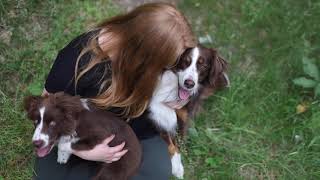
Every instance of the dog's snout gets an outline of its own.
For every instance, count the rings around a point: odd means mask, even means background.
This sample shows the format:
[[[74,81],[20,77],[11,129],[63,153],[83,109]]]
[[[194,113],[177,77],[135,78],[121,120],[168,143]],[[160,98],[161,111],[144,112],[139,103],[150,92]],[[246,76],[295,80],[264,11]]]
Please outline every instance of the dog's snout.
[[[195,86],[195,82],[193,80],[189,79],[188,79],[184,81],[184,84],[186,88],[190,89],[194,87]]]
[[[33,140],[33,145],[37,148],[39,148],[43,146],[44,142],[43,140],[35,140],[34,142]]]

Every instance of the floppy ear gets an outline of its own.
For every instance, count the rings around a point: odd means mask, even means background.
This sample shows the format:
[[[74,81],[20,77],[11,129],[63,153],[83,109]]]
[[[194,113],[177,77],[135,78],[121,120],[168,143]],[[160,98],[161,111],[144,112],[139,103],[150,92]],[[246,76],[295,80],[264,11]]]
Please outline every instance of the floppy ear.
[[[28,97],[24,98],[24,109],[27,113],[27,115],[30,119],[32,118],[32,114],[36,111],[40,104],[42,100],[42,97],[40,96],[26,96]]]
[[[63,124],[63,129],[61,133],[63,134],[67,134],[71,133],[75,130],[76,126],[77,119],[78,119],[80,114],[78,113],[83,109],[79,96],[72,96],[67,94],[63,92],[57,92],[57,93],[49,95],[49,103],[59,110],[60,111],[63,118],[62,118],[60,123],[58,124]]]
[[[210,86],[212,86],[216,89],[218,89],[226,87],[230,85],[230,83],[227,73],[226,75],[227,68],[227,64],[226,60],[219,56],[218,52],[214,49],[210,49],[211,53],[211,65],[209,75],[209,82]]]
[[[73,120],[77,118],[77,116],[84,108],[81,103],[80,98],[79,96],[73,96],[66,94],[63,92],[58,92],[53,95],[53,99],[55,106],[61,110],[64,114],[67,119],[71,119]]]

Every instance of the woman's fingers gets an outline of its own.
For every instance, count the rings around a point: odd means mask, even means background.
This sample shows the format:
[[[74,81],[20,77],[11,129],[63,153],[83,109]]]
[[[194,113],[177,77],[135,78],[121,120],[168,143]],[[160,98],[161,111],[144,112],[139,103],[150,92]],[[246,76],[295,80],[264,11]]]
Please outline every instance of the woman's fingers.
[[[112,135],[110,136],[103,141],[102,144],[107,145],[114,139],[115,135]]]
[[[120,158],[115,158],[111,160],[113,161],[112,162],[118,161]]]
[[[113,157],[115,158],[119,158],[120,159],[123,155],[127,153],[129,151],[126,149],[124,150],[123,150],[119,152],[115,153]]]
[[[123,150],[119,152],[114,154],[112,160],[111,158],[111,162],[109,163],[117,161],[124,155],[128,152],[127,148],[126,150]]]
[[[124,142],[119,145],[112,147],[109,148],[109,153],[113,154],[111,153],[117,153],[123,149],[125,145],[125,142]]]

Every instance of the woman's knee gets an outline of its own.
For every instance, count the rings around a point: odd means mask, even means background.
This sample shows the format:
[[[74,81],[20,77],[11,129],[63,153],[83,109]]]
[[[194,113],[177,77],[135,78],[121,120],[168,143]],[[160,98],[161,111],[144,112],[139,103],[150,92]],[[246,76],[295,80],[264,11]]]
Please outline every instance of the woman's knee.
[[[164,141],[160,136],[155,136],[155,137],[145,140],[141,141],[143,152],[143,158],[140,170],[139,170],[137,175],[133,178],[131,179],[136,180],[146,180],[151,178],[154,180],[168,180],[171,175],[171,163],[169,154],[167,149],[167,145]]]

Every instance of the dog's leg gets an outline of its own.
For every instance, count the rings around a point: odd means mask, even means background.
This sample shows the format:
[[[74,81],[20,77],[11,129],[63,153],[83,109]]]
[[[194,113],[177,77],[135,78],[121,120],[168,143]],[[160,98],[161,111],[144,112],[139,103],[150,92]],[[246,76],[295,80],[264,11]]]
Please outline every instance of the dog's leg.
[[[177,116],[174,110],[162,103],[154,103],[152,102],[149,107],[150,111],[150,117],[154,122],[154,123],[162,129],[173,134],[177,133],[176,132],[177,120]]]
[[[178,125],[178,129],[179,133],[182,137],[183,139],[187,133],[188,128],[189,124],[189,118],[188,109],[186,107],[182,107],[184,108],[178,109],[175,110],[177,115]]]
[[[163,133],[162,135],[161,133],[162,138],[165,140],[168,145],[168,150],[171,158],[172,170],[172,174],[176,177],[180,179],[183,179],[184,171],[184,169],[181,158],[181,154],[179,152],[178,148],[174,139],[167,133]]]
[[[63,164],[67,163],[68,160],[72,153],[71,143],[75,141],[71,136],[63,136],[61,137],[60,137],[58,145],[58,155],[57,162],[61,164]]]
[[[181,154],[177,152],[171,157],[172,170],[172,174],[178,178],[181,179],[183,179],[184,171],[184,169],[181,158]]]
[[[59,148],[58,150],[58,155],[57,162],[61,164],[63,164],[67,163],[68,160],[72,153],[71,153],[67,151],[61,151]]]

